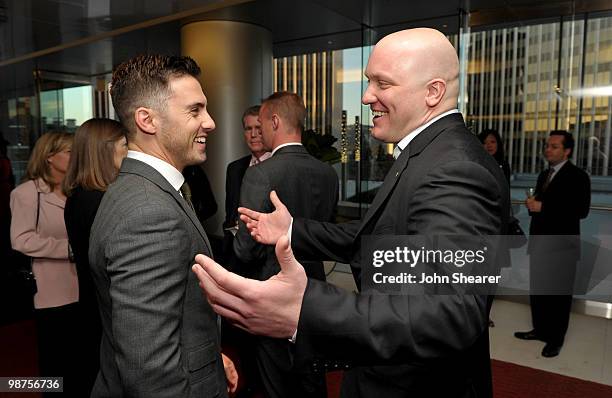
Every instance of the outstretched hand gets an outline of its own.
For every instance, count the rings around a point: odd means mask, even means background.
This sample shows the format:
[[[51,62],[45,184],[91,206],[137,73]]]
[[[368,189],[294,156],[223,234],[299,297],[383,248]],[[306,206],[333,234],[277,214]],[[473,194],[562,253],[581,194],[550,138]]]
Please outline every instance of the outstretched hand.
[[[239,327],[253,333],[278,338],[290,338],[297,329],[302,302],[307,283],[307,278],[303,266],[295,259],[287,237],[283,235],[276,244],[276,255],[282,271],[265,281],[260,281],[248,279],[227,271],[213,260],[205,255],[198,254],[195,259],[197,264],[193,265],[192,269],[196,274],[210,304],[214,311]]]
[[[286,235],[291,223],[292,217],[285,205],[279,199],[275,191],[271,191],[270,195],[270,199],[275,209],[272,213],[262,213],[242,207],[237,208],[240,214],[240,218],[245,224],[251,235],[257,242],[270,245],[276,244],[281,236]]]

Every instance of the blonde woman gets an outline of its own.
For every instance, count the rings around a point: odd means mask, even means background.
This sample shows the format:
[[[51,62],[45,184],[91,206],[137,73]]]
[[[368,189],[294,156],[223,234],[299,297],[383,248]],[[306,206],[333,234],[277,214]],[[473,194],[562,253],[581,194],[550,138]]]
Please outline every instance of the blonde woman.
[[[33,148],[22,183],[11,192],[10,205],[12,216],[10,232],[12,248],[33,258],[32,269],[36,279],[37,291],[34,297],[35,314],[38,340],[39,368],[41,376],[61,376],[65,378],[65,391],[69,389],[70,377],[73,373],[70,368],[75,366],[72,345],[78,318],[78,284],[75,266],[69,259],[69,245],[63,216],[66,197],[62,191],[62,183],[67,170],[70,158],[73,136],[63,132],[49,132],[40,137]]]
[[[70,244],[73,249],[78,276],[80,298],[79,305],[82,312],[78,343],[81,369],[77,387],[78,396],[89,397],[99,369],[99,352],[102,329],[94,286],[89,267],[88,255],[90,230],[103,196],[109,184],[115,180],[123,159],[127,154],[127,144],[125,130],[119,122],[109,119],[95,118],[87,121],[80,126],[75,135],[71,158],[64,184],[64,191],[67,196],[64,217]]]

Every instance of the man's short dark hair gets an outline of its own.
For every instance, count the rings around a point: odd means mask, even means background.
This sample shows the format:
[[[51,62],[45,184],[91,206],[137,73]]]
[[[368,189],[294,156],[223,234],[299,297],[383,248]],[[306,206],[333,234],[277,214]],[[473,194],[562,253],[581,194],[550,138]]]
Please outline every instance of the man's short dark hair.
[[[572,134],[564,130],[554,130],[550,132],[549,136],[560,136],[564,137],[563,142],[563,148],[566,149],[570,149],[570,152],[568,157],[571,157],[575,146],[575,141]]]
[[[250,107],[245,110],[242,116],[242,120],[243,128],[244,130],[246,128],[245,121],[246,117],[249,116],[258,116],[261,106],[259,105],[255,105]]]
[[[299,128],[300,132],[303,132],[304,128],[304,122],[306,115],[306,110],[302,98],[295,93],[283,91],[274,93],[263,101],[262,106],[266,108],[267,112],[279,115],[282,118],[292,127]]]
[[[200,73],[200,68],[192,58],[185,56],[169,56],[153,54],[135,56],[119,65],[113,71],[110,90],[113,106],[121,121],[128,131],[130,138],[135,134],[136,128],[133,115],[135,110],[139,107],[147,107],[162,111],[165,109],[167,99],[171,94],[169,90],[169,78],[181,77],[187,75],[197,78]]]

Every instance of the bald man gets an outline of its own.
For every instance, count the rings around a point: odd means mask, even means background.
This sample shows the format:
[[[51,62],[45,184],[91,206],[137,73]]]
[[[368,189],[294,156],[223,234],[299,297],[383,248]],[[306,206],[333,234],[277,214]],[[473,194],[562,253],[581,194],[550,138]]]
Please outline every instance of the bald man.
[[[505,177],[492,157],[485,152],[477,138],[467,130],[457,107],[459,65],[455,49],[441,32],[422,28],[397,32],[383,38],[372,51],[365,73],[369,81],[361,102],[370,106],[373,116],[372,136],[383,142],[397,144],[395,161],[362,221],[335,225],[291,217],[286,207],[272,194],[276,210],[268,215],[240,208],[243,219],[258,242],[275,245],[282,272],[263,283],[236,277],[202,255],[194,269],[215,311],[254,333],[295,339],[295,360],[312,361],[314,367],[323,370],[345,369],[342,390],[343,397],[492,397],[487,323],[490,303],[486,295],[393,295],[371,294],[366,290],[355,294],[325,283],[307,278],[293,255],[350,262],[357,286],[366,287],[361,280],[361,269],[369,265],[360,258],[362,237],[377,235],[450,235],[473,236],[500,235],[506,232],[509,209],[509,194]],[[291,238],[291,248],[285,236],[289,231]]]

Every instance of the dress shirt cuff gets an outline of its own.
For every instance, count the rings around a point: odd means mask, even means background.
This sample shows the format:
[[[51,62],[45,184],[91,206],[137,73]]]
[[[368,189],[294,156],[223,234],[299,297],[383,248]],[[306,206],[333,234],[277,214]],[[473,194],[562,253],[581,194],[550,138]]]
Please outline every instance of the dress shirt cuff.
[[[293,223],[293,217],[291,217],[291,219],[289,227],[287,234],[289,242],[290,246],[291,244],[292,227]],[[288,339],[291,343],[295,343],[296,342],[297,332],[297,328],[290,339]]]
[[[293,217],[291,217],[291,219],[289,227],[287,234],[289,242],[290,246],[291,245],[292,233]]]

